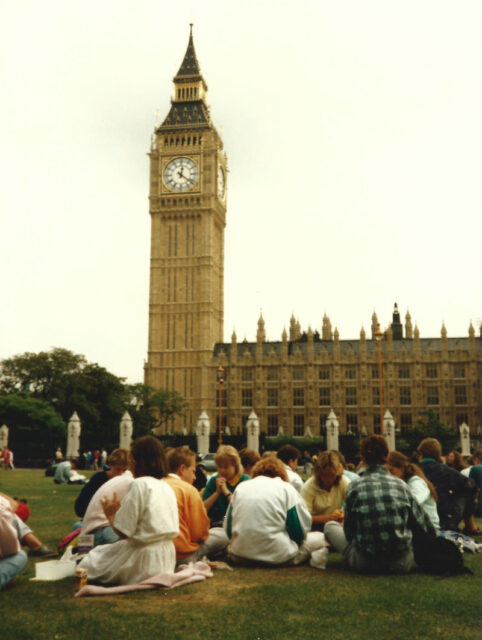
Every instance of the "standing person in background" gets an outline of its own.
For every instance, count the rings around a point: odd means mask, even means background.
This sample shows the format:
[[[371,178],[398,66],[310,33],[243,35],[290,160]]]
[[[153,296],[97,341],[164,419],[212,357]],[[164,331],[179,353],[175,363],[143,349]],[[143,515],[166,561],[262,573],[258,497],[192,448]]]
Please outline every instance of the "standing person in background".
[[[303,486],[303,481],[296,471],[301,454],[297,448],[288,444],[283,446],[277,451],[277,456],[284,464],[286,473],[288,477],[288,482],[300,493]]]
[[[465,469],[465,464],[463,459],[461,453],[455,450],[451,450],[445,458],[445,464],[451,468],[456,470],[460,472]]]
[[[9,446],[4,446],[4,447],[1,454],[0,455],[0,460],[3,464],[4,470],[6,471],[10,469],[11,453],[11,452],[8,447]]]
[[[62,462],[63,458],[63,454],[61,449],[62,448],[58,447],[55,453],[55,462],[58,463]]]
[[[106,448],[102,448],[100,454],[100,466],[103,470],[106,465],[107,461],[107,453],[105,449]]]

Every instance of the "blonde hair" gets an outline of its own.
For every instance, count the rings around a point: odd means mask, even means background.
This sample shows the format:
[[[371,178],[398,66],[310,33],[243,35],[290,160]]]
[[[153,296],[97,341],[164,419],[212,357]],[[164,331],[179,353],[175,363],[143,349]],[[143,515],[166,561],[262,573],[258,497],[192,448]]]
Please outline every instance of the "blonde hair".
[[[243,473],[243,467],[241,463],[240,457],[237,450],[233,446],[229,445],[220,445],[214,457],[214,461],[216,465],[220,462],[227,462],[232,464],[235,468],[236,474]]]
[[[314,464],[314,470],[313,474],[318,485],[323,489],[323,483],[321,477],[326,471],[331,471],[337,476],[334,485],[338,485],[343,474],[343,467],[338,456],[331,451],[325,451],[318,455]]]

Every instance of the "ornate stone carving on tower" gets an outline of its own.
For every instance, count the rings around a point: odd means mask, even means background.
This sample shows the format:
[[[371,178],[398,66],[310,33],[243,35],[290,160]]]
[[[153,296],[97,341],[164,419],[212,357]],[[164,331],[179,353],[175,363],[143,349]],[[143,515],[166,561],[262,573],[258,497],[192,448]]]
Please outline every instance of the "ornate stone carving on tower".
[[[152,387],[178,391],[190,404],[185,416],[169,426],[177,431],[193,428],[199,415],[212,401],[212,383],[207,366],[212,357],[214,343],[223,341],[224,247],[224,233],[226,214],[226,185],[227,163],[222,141],[211,120],[206,98],[207,86],[202,76],[194,48],[192,27],[185,56],[174,80],[174,95],[168,115],[156,131],[150,151],[150,190],[151,242],[148,355],[145,367],[145,383]]]

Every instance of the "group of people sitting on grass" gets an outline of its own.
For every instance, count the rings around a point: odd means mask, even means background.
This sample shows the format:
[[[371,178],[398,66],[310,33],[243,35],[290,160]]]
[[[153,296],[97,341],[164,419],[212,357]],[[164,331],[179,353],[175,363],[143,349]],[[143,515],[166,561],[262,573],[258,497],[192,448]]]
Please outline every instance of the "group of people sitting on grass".
[[[221,445],[215,456],[217,470],[199,492],[195,453],[183,446],[165,451],[159,440],[149,435],[134,440],[130,451],[116,449],[108,459],[109,469],[95,474],[83,488],[75,504],[76,515],[83,519],[74,525],[84,534],[94,534],[94,548],[80,560],[79,567],[87,569],[89,580],[107,584],[135,584],[157,574],[175,572],[176,566],[205,559],[212,561],[223,558],[236,565],[289,566],[309,562],[314,568],[325,568],[330,547],[342,554],[346,564],[351,570],[362,573],[407,573],[415,567],[413,533],[416,527],[435,544],[438,537],[446,538],[475,553],[482,549],[470,536],[479,535],[473,516],[479,508],[482,450],[474,453],[474,464],[468,476],[442,462],[441,444],[433,438],[423,439],[418,448],[418,463],[412,462],[399,452],[389,452],[385,437],[373,434],[361,442],[361,466],[356,473],[345,469],[343,456],[338,451],[323,451],[314,458],[313,475],[305,483],[296,471],[301,452],[287,444],[277,452],[267,452],[261,457],[257,452]],[[6,496],[0,499],[0,588],[23,568],[27,559],[20,549],[21,539],[14,522],[13,507]]]

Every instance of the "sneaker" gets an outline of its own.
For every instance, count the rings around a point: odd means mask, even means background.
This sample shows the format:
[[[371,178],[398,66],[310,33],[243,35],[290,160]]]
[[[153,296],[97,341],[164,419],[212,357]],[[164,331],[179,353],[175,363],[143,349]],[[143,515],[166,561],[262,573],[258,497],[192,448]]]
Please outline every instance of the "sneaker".
[[[59,554],[56,554],[58,553],[53,551],[44,544],[42,544],[40,548],[34,549],[30,549],[28,553],[29,556],[38,557],[55,557]]]

